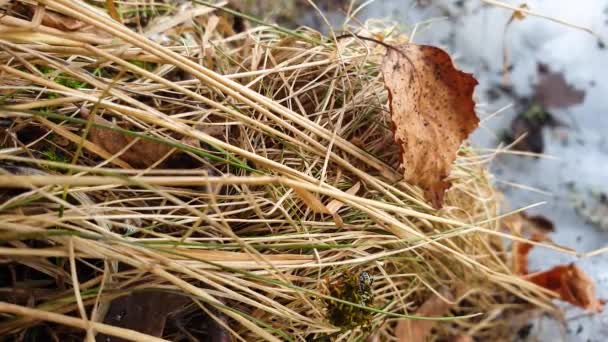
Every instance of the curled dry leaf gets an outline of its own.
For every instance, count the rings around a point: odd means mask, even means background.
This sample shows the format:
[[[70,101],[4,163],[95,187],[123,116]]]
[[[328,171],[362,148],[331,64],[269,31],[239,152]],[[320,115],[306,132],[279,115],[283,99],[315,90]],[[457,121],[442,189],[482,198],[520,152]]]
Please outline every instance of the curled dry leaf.
[[[394,129],[394,137],[401,150],[401,157],[405,180],[424,189],[426,198],[437,208],[441,207],[444,194],[451,184],[446,179],[461,144],[477,126],[479,121],[474,111],[473,91],[477,83],[473,75],[456,70],[450,57],[444,50],[430,46],[408,44],[395,48],[388,49],[382,65],[382,71],[389,96],[389,102]]]
[[[541,215],[528,215],[522,211],[521,216],[523,220],[523,229],[535,233],[541,234],[545,234],[556,231],[554,225],[552,221],[546,217]]]
[[[345,205],[342,201],[335,199],[328,203],[327,208],[331,214],[335,214]],[[356,194],[360,188],[361,184],[362,183],[358,182],[357,183],[347,190],[345,193],[352,195]]]
[[[592,279],[583,272],[580,268],[573,264],[567,265],[559,265],[546,271],[532,274],[526,279],[537,285],[557,293],[560,299],[587,310],[591,312],[602,312],[604,301],[598,299],[596,296],[595,286]]]
[[[138,142],[132,143],[135,138],[107,128],[92,126],[88,134],[88,139],[94,144],[113,154],[121,152],[127,145],[131,144],[129,148],[118,157],[132,166],[143,168],[151,166],[170,153],[172,149],[170,146],[153,141],[140,139]],[[112,123],[96,115],[93,119],[95,124],[96,123],[112,127]],[[88,111],[81,110],[81,114],[84,118],[88,118]]]
[[[603,301],[596,298],[595,286],[591,278],[584,273],[580,268],[573,264],[565,265],[559,265],[546,271],[529,274],[528,267],[528,255],[535,245],[525,242],[513,241],[512,269],[514,273],[523,277],[534,284],[556,293],[558,298],[562,300],[587,310],[594,312],[600,312],[603,308]],[[539,231],[537,227],[530,239],[532,241],[541,241],[553,243],[546,235],[545,232]],[[532,224],[536,223],[533,219]],[[564,249],[568,248],[559,246]]]
[[[331,214],[328,209],[322,202],[319,198],[307,190],[299,187],[293,187],[294,192],[299,196],[302,200],[313,212],[321,214]]]
[[[337,227],[341,228],[343,225],[343,221],[337,213],[338,210],[342,207],[343,203],[335,200],[331,202],[326,206],[322,202],[317,196],[305,189],[298,187],[293,187],[294,191],[303,202],[314,212],[320,214],[327,214],[332,215]],[[357,184],[352,188],[358,189]],[[351,188],[349,191],[353,189]]]
[[[403,319],[398,321],[395,331],[395,336],[399,342],[409,342],[426,341],[426,340],[437,321],[429,320],[419,320]],[[452,308],[453,303],[447,302],[444,298],[450,301],[454,301],[454,296],[448,289],[443,289],[440,293],[443,298],[435,294],[424,302],[415,313],[415,315],[429,317],[442,317]]]
[[[65,31],[75,31],[83,27],[84,23],[78,20],[57,14],[47,12],[42,20],[42,24],[51,27],[59,29]]]
[[[529,273],[528,268],[529,253],[535,245],[527,242],[513,241],[513,258],[512,263],[513,273],[520,275],[525,275]],[[537,242],[546,240],[548,238],[542,234],[534,233],[530,239],[531,241],[535,241]]]

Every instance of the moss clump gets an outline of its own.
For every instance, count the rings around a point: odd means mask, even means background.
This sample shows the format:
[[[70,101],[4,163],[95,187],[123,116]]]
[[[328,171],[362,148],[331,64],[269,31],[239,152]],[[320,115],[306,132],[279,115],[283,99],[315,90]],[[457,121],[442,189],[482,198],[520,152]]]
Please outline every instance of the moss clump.
[[[363,305],[370,306],[373,302],[373,294],[372,287],[373,279],[366,271],[359,274],[349,271],[342,273],[340,278],[327,284],[328,291],[330,296],[346,301]],[[327,315],[328,319],[334,326],[339,327],[345,330],[366,326],[370,324],[374,312],[345,303],[332,300],[326,300]]]
[[[39,65],[38,68],[44,75],[49,75],[55,83],[74,89],[91,88],[87,83],[71,77],[64,73],[60,73],[54,76],[58,71],[48,66],[43,65]],[[58,96],[54,93],[50,93],[54,95],[49,95],[49,98],[55,98]]]

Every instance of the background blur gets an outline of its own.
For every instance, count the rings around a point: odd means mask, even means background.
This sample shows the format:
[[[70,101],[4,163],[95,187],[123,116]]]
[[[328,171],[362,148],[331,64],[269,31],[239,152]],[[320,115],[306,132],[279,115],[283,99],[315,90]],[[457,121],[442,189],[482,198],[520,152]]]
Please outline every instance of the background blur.
[[[487,5],[481,0],[377,0],[362,7],[351,25],[373,18],[390,19],[406,31],[414,33],[414,43],[437,45],[449,51],[463,71],[474,73],[480,84],[476,89],[478,111],[482,124],[472,139],[477,147],[491,149],[515,142],[514,151],[521,154],[499,154],[492,165],[497,185],[504,191],[511,209],[518,208],[541,202],[546,203],[531,209],[530,213],[542,215],[554,223],[555,231],[551,238],[558,244],[568,246],[582,253],[608,246],[608,48],[608,0],[558,0],[502,1],[506,5],[519,6],[525,3],[531,11],[589,30],[579,29],[533,16],[511,20],[513,10]],[[336,27],[341,27],[350,1],[314,1],[324,18],[306,0],[284,1],[277,7],[277,1],[244,1],[244,5],[263,17],[270,18],[290,26],[305,25],[328,31],[325,19]],[[556,341],[604,341],[608,339],[608,313],[591,316],[569,306],[566,310],[567,329],[546,319],[535,323],[525,340]],[[585,269],[595,280],[600,298],[608,298],[608,254],[580,259],[536,248],[531,256],[531,270],[544,269],[565,262],[575,262]],[[353,8],[364,3],[358,0]],[[529,156],[542,153],[541,157]]]

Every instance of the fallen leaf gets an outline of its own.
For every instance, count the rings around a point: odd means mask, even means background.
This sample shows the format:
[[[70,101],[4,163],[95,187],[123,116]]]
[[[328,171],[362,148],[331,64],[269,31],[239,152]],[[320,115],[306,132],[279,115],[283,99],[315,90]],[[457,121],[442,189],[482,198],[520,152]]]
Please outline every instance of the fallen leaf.
[[[404,171],[404,180],[420,187],[425,191],[425,197],[437,208],[441,208],[445,191],[452,185],[446,179],[461,144],[477,126],[479,121],[474,111],[473,92],[477,82],[471,75],[455,69],[450,56],[443,50],[430,46],[408,44],[388,49],[382,64],[382,71],[389,98],[389,103],[394,129],[394,137],[401,150],[401,160]]]
[[[531,234],[529,240],[533,242],[543,242],[560,248],[566,250],[573,251],[572,249],[555,243],[548,237],[547,233],[554,231],[553,223],[545,217],[540,215],[529,216],[522,212],[520,215],[515,216],[512,223],[516,228],[515,232],[522,235]],[[528,268],[528,257],[530,252],[535,245],[529,242],[513,241],[512,248],[512,269],[515,274],[520,275],[526,275],[529,273]]]
[[[532,249],[533,249],[534,245],[527,242],[513,241],[512,268],[514,274],[519,275],[524,275],[528,274],[529,254]],[[534,235],[529,239],[536,242],[543,241],[547,239],[545,235],[541,234],[532,234]]]
[[[529,216],[524,212],[511,215],[503,221],[507,226],[511,228],[511,232],[518,235],[524,235],[531,234],[530,240],[535,242],[546,241],[553,242],[545,235],[554,231],[553,223],[545,217],[540,215],[535,215]],[[534,245],[528,242],[513,241],[512,246],[512,269],[515,274],[522,275],[528,274],[528,256]]]
[[[75,31],[85,26],[85,23],[76,19],[57,13],[49,11],[48,9],[45,9],[44,16],[43,14],[41,23],[46,26],[58,29],[64,31]]]
[[[64,138],[76,144],[80,144],[82,140],[81,136],[73,133],[61,125],[56,124],[42,117],[35,118],[45,126],[52,130],[55,134]],[[112,158],[112,154],[103,148],[89,141],[85,141],[82,145],[84,149],[85,149],[97,155],[102,158],[107,160]],[[132,166],[119,158],[115,158],[110,162],[125,169],[132,169]]]
[[[398,321],[395,331],[395,336],[399,342],[411,342],[426,341],[426,340],[437,321],[429,320],[420,320],[402,319]],[[436,294],[428,299],[419,307],[414,315],[429,317],[442,317],[452,308],[453,304],[448,302]],[[447,288],[440,291],[440,295],[453,302],[454,296]]]
[[[567,83],[562,73],[556,72],[552,72],[546,64],[539,63],[537,67],[539,80],[535,87],[534,92],[536,101],[547,108],[566,108],[583,102],[585,98],[585,90],[579,90]]]
[[[106,0],[106,7],[111,17],[117,22],[122,24],[122,19],[114,1],[115,0]]]
[[[298,196],[313,212],[321,214],[331,214],[328,208],[323,204],[319,198],[307,190],[299,187],[293,187],[294,191]]]
[[[293,187],[294,191],[303,202],[314,212],[320,214],[327,214],[332,215],[337,227],[340,228],[343,226],[343,221],[336,211],[332,212],[326,205],[324,205],[318,197],[307,190],[302,188],[297,187]]]
[[[523,230],[528,231],[535,233],[544,234],[554,232],[555,228],[553,222],[549,219],[544,216],[540,215],[528,215],[522,211],[521,216],[523,220]]]
[[[327,207],[328,211],[333,215],[337,213],[345,204],[339,200],[335,199],[328,203],[326,207]],[[347,190],[345,193],[352,195],[356,194],[360,188],[361,183],[357,181],[357,183]]]
[[[140,139],[131,145],[124,153],[120,154],[119,158],[134,167],[146,168],[156,163],[162,158],[166,156],[173,148],[170,146],[149,140]],[[122,150],[135,139],[135,137],[126,135],[116,131],[106,128],[91,126],[88,135],[88,139],[94,144],[100,147],[114,155]],[[95,123],[113,127],[112,123],[96,115],[93,119]],[[81,110],[81,114],[86,120],[88,117],[88,111]]]
[[[602,312],[604,302],[596,297],[595,286],[591,278],[584,273],[580,268],[573,264],[568,265],[560,265],[546,271],[535,273],[525,278],[529,281],[537,285],[552,291],[556,293],[560,299],[587,310],[591,312]]]
[[[168,316],[174,312],[183,308],[191,301],[188,297],[176,294],[159,291],[140,291],[113,300],[105,317],[104,323],[119,327],[130,329],[156,337],[161,337],[163,333]],[[120,338],[99,334],[96,341],[118,342],[127,341]]]
[[[579,268],[573,264],[557,266],[545,271],[528,274],[528,255],[535,245],[526,242],[513,241],[512,267],[514,273],[535,284],[556,293],[558,298],[562,300],[593,312],[600,312],[603,308],[604,302],[596,298],[595,287],[593,281]],[[534,229],[530,241],[541,241],[551,243],[555,245],[542,230]],[[521,221],[529,219],[523,215],[524,219],[519,220],[513,219],[510,223],[517,231],[521,232],[524,225]],[[548,219],[538,216],[526,224],[547,224]],[[569,248],[558,246],[558,247],[571,250]]]

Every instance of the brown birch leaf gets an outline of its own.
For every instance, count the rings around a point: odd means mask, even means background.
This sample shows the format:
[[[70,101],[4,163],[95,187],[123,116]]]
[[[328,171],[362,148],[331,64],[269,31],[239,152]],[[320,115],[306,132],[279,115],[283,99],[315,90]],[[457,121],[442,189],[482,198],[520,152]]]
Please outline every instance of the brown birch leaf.
[[[437,208],[441,208],[445,191],[452,185],[446,180],[461,144],[477,126],[479,121],[474,111],[475,104],[472,98],[474,88],[478,83],[472,75],[455,69],[450,57],[444,50],[431,46],[407,44],[394,48],[388,49],[382,64],[385,85],[388,90],[391,115],[394,126],[394,139],[401,149],[401,159],[404,172],[404,180],[420,187],[424,190],[426,198]]]
[[[127,150],[120,154],[119,158],[132,166],[142,168],[146,168],[151,166],[167,156],[173,148],[170,146],[155,141],[142,139],[132,143],[137,138],[103,127],[92,126],[89,131],[88,135],[88,139],[94,144],[113,154],[120,153],[127,145],[131,145]],[[93,117],[94,123],[110,126],[114,126],[111,122],[98,116]],[[88,111],[81,111],[81,116],[88,118]]]
[[[604,301],[597,298],[594,281],[578,267],[572,263],[568,265],[558,265],[546,271],[535,273],[525,279],[539,286],[555,292],[561,300],[565,301],[591,312],[601,312],[603,309]]]

